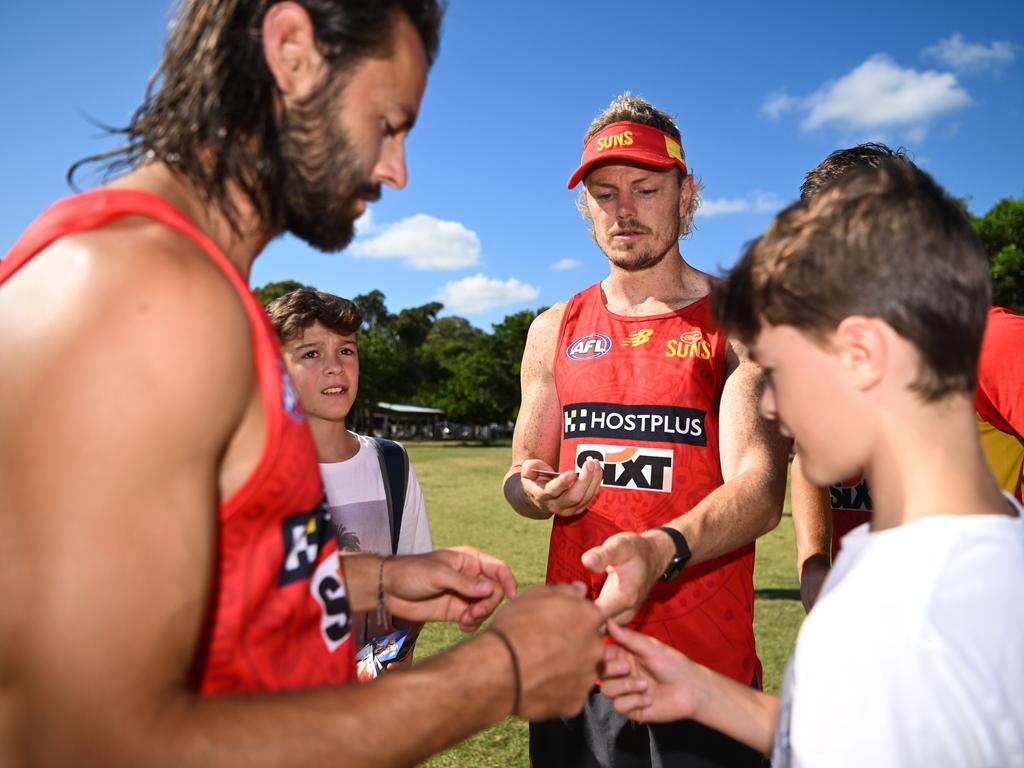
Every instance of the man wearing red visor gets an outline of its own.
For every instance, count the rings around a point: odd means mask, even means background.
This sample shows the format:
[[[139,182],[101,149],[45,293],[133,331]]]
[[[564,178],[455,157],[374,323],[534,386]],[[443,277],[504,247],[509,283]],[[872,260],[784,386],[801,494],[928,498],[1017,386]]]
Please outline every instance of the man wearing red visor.
[[[536,519],[554,518],[548,565],[549,582],[584,581],[608,617],[651,635],[744,684],[761,685],[753,632],[753,540],[778,524],[783,503],[788,445],[761,420],[757,407],[762,375],[740,344],[711,323],[708,297],[713,278],[689,265],[679,252],[679,239],[689,232],[701,191],[688,171],[679,131],[671,117],[639,98],[625,93],[594,120],[585,137],[581,163],[568,182],[571,188],[584,181],[578,205],[610,267],[609,277],[539,315],[531,327],[522,363],[522,402],[514,437],[513,464],[503,483],[506,499],[519,514]],[[580,717],[531,724],[531,758],[534,766],[653,765],[760,765],[763,757],[722,735],[688,720],[666,725],[635,724],[620,717],[595,692]]]

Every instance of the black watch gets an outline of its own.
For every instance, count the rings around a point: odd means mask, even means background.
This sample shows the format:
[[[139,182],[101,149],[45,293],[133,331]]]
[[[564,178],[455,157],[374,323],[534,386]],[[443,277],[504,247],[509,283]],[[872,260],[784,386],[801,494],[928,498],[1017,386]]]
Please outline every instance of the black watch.
[[[663,526],[655,529],[666,533],[672,538],[675,548],[675,553],[664,572],[660,578],[660,582],[667,582],[679,575],[691,557],[691,552],[685,538],[682,533],[675,529],[667,526]]]

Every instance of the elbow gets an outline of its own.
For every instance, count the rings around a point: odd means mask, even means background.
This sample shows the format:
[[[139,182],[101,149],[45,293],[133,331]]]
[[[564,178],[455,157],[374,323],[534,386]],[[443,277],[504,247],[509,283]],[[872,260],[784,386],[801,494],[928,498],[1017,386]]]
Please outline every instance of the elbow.
[[[786,488],[786,478],[783,474],[770,477],[765,485],[763,514],[762,515],[763,525],[760,535],[767,534],[776,528],[782,520]]]

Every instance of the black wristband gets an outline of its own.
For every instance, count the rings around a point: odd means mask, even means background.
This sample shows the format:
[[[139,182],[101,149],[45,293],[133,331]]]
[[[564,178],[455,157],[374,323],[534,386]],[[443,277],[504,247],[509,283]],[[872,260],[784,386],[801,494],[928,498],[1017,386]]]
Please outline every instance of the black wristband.
[[[689,547],[682,533],[675,529],[667,526],[661,526],[653,530],[658,530],[667,534],[672,540],[675,548],[675,552],[666,569],[659,579],[662,583],[668,581],[676,577],[690,560],[691,554]]]
[[[520,710],[521,702],[521,671],[517,654],[511,641],[507,635],[501,630],[491,625],[487,630],[493,632],[502,641],[509,651],[513,670],[514,682],[514,694],[512,715],[517,716]]]

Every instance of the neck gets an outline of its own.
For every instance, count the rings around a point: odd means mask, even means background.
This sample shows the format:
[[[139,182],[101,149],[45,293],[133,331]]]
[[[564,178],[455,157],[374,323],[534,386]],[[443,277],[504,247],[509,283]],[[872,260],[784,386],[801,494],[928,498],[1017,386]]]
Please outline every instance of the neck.
[[[308,421],[316,446],[319,463],[333,463],[345,461],[354,457],[359,449],[359,440],[357,435],[347,430],[345,421],[329,421],[313,417],[308,417]]]
[[[877,447],[865,469],[870,484],[873,507],[872,530],[885,530],[920,518],[937,515],[963,515],[1007,513],[1008,509],[998,487],[987,466],[977,435],[977,422],[970,399],[964,395],[954,395],[937,403],[923,404],[916,400],[912,405],[880,410]]]
[[[279,232],[267,230],[249,200],[236,188],[232,187],[229,196],[237,212],[238,234],[217,206],[206,201],[195,187],[163,163],[149,163],[133,170],[108,185],[113,188],[139,189],[159,195],[176,207],[204,234],[219,248],[247,283],[253,262],[267,244]]]
[[[682,308],[705,296],[710,291],[711,280],[708,275],[692,267],[684,260],[676,243],[659,263],[638,272],[626,270],[611,263],[610,275],[601,284],[607,308],[618,315],[639,316],[661,314]]]

